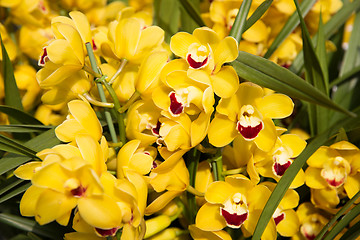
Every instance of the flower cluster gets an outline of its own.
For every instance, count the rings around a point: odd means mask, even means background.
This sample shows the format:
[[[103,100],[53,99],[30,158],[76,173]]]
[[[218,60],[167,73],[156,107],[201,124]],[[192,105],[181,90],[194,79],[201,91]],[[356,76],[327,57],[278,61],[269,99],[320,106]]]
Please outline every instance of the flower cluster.
[[[114,1],[108,4],[103,0],[83,1],[61,0],[54,2],[43,0],[27,1],[3,0],[0,5],[9,9],[8,18],[14,24],[21,25],[16,46],[5,25],[0,24],[1,37],[10,59],[15,64],[23,57],[23,64],[16,64],[14,73],[25,111],[32,111],[37,119],[46,125],[55,125],[54,132],[59,144],[39,151],[33,160],[17,167],[13,173],[16,177],[32,182],[20,200],[20,212],[22,216],[33,217],[41,226],[55,221],[60,225],[72,228],[64,235],[64,239],[178,239],[190,236],[194,239],[231,239],[235,236],[252,237],[261,214],[276,185],[307,146],[308,133],[289,125],[298,100],[240,78],[232,63],[238,58],[239,50],[263,57],[288,19],[297,10],[293,1],[282,0],[274,1],[260,18],[244,32],[240,42],[229,35],[243,0],[202,1],[201,16],[207,26],[197,27],[191,32],[180,31],[170,36],[169,43],[165,41],[166,32],[160,27],[153,24],[153,1],[128,0],[130,7],[121,1]],[[360,149],[346,140],[339,140],[329,146],[322,146],[306,161],[307,165],[297,173],[266,226],[261,239],[276,239],[278,235],[295,239],[314,239],[347,199],[355,196],[360,190]],[[289,67],[302,47],[301,32],[297,27],[268,59],[285,68]],[[311,34],[316,34],[320,15],[325,22],[343,6],[341,0],[321,0],[314,5],[305,19]],[[252,1],[249,14],[254,13],[264,1]],[[3,80],[0,79],[0,102],[5,98]],[[310,195],[308,200],[298,195],[305,187]],[[9,125],[9,119],[0,115],[0,121]],[[36,60],[38,68],[33,67]]]

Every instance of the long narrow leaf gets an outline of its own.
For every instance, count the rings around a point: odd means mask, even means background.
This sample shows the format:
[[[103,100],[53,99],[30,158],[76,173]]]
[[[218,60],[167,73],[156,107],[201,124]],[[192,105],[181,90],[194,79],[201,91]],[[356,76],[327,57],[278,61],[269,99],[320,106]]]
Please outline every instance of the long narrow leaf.
[[[358,11],[360,7],[360,1],[352,1],[352,2],[343,6],[335,15],[331,17],[329,21],[324,25],[324,29],[325,39],[329,39],[332,34],[336,32],[346,21],[349,17],[354,11]],[[304,60],[302,52],[300,52],[294,60],[292,64],[289,69],[293,72],[297,74],[300,74],[304,64]],[[313,43],[316,43],[317,35],[315,35],[313,39]],[[305,2],[307,1],[302,1]]]
[[[355,30],[360,28],[360,13],[357,13],[354,21],[353,26],[354,31],[352,31],[349,42],[349,47],[345,54],[340,72],[340,76],[354,68],[360,65],[359,49],[360,45],[360,31]],[[352,80],[342,85],[337,87],[333,94],[333,98],[334,102],[338,103],[346,108],[351,109],[353,102],[357,102],[359,96],[357,91],[354,91],[354,87],[358,83],[359,79],[356,75]],[[339,114],[334,113],[332,117],[332,121],[335,121],[341,117],[337,115]]]
[[[259,240],[264,231],[266,226],[284,195],[293,180],[298,172],[302,167],[305,163],[308,158],[321,146],[328,142],[330,138],[333,138],[338,129],[342,127],[346,128],[346,127],[354,125],[358,125],[360,121],[360,117],[354,118],[349,118],[345,117],[332,126],[326,131],[313,139],[304,150],[295,160],[290,166],[279,181],[267,202],[262,212],[254,232],[252,240]],[[360,108],[356,112],[358,115],[360,112]]]
[[[360,204],[358,204],[352,209],[337,223],[335,225],[329,232],[325,237],[324,240],[330,240],[335,239],[336,236],[346,227],[347,227],[350,222],[360,214]]]
[[[50,148],[60,143],[60,141],[56,138],[55,134],[54,129],[51,129],[37,136],[24,144],[27,147],[37,152],[47,148]],[[1,159],[0,160],[0,175],[9,171],[19,166],[20,165],[33,159],[33,158],[16,154],[9,154]]]
[[[20,110],[24,110],[22,105],[20,96],[16,82],[14,76],[13,67],[6,50],[2,40],[1,35],[0,37],[2,52],[2,65],[4,77],[5,100],[6,105],[11,106]],[[15,123],[17,122],[9,121]]]
[[[49,226],[40,226],[33,220],[27,219],[29,218],[20,217],[15,215],[4,213],[0,213],[0,222],[24,231],[33,232],[39,235],[50,238],[51,239],[60,239],[57,235],[60,231],[56,229],[48,227]]]
[[[31,183],[26,183],[28,184],[25,184],[17,188],[16,188],[10,192],[0,198],[0,204],[20,194],[26,191],[31,185]]]
[[[16,141],[12,139],[0,134],[0,150],[4,151],[9,152],[20,154],[31,157],[36,158],[36,151],[24,146],[23,144]]]
[[[358,239],[358,236],[360,236],[360,221],[355,224],[349,229],[348,229],[340,239],[341,240],[353,240]]]
[[[37,125],[19,125],[13,124],[11,125],[0,125],[0,132],[42,132],[48,130],[52,128],[51,126]]]
[[[269,8],[271,5],[273,1],[274,0],[265,0],[264,2],[259,5],[259,6],[254,12],[247,20],[244,27],[243,32],[244,32],[251,27],[254,23],[260,19]]]
[[[7,114],[10,117],[14,119],[19,123],[26,124],[43,125],[41,122],[29,114],[23,111],[13,107],[4,105],[0,105],[0,112]]]
[[[0,196],[4,194],[6,192],[17,186],[25,180],[19,179],[18,178],[14,176],[1,183],[0,186]]]
[[[180,18],[180,10],[179,1],[177,0],[155,0],[154,3],[155,16],[154,19],[155,20],[154,25],[156,25],[162,28],[165,32],[165,40],[168,44],[170,41],[170,37],[172,36],[178,31]]]
[[[332,218],[322,229],[316,237],[315,240],[317,240],[322,239],[322,238],[330,227],[348,210],[355,202],[360,196],[360,192],[358,192],[355,196],[348,201]]]
[[[264,56],[265,58],[269,58],[281,44],[293,30],[297,27],[299,23],[299,19],[297,14],[295,11],[289,18],[282,29],[272,43],[268,50],[265,54]],[[312,7],[316,2],[318,0],[308,0],[306,1],[302,1],[301,6],[300,4],[300,9],[303,14],[302,16],[305,17],[306,15]]]
[[[196,27],[200,27],[205,26],[205,24],[202,19],[198,11],[194,6],[192,2],[193,1],[185,0],[180,0],[180,2],[184,9],[188,14],[194,21],[198,26]]]
[[[351,80],[354,76],[359,74],[360,72],[360,66],[356,66],[358,67],[353,68],[342,75],[335,79],[329,84],[329,88],[331,88],[337,85],[342,85],[340,84],[347,82],[345,81]]]
[[[295,98],[311,102],[346,114],[350,116],[354,116],[354,114],[331,101],[328,97],[298,76],[294,74],[290,71],[264,58],[240,51],[237,60],[231,63],[239,76],[244,79],[285,94]]]
[[[239,9],[239,11],[236,17],[230,32],[229,35],[230,36],[234,37],[237,41],[239,43],[241,39],[242,34],[243,34],[247,17],[251,6],[252,0],[246,0],[244,1],[243,1]]]

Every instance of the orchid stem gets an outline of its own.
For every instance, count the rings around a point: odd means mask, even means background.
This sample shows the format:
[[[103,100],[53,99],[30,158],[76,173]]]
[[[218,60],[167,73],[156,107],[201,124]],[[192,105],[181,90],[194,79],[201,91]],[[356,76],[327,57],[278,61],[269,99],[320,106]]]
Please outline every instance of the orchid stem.
[[[220,152],[220,156],[215,156],[214,158],[210,159],[210,161],[213,171],[213,173],[215,181],[224,181],[224,176],[222,170],[223,170],[222,157]]]
[[[136,91],[135,91],[128,101],[127,100],[126,104],[121,107],[122,108],[116,109],[121,113],[122,113],[126,111],[140,96],[140,93]]]
[[[205,194],[204,193],[197,190],[192,186],[190,185],[188,185],[186,189],[188,192],[195,196],[202,197],[204,197]]]
[[[83,70],[87,72],[97,78],[101,78],[102,76],[102,75],[94,71],[93,69],[86,65],[84,65],[83,68]]]
[[[117,71],[116,72],[109,81],[109,84],[112,85],[115,80],[119,75],[120,74],[127,63],[129,61],[126,59],[122,59],[122,61]]]
[[[126,143],[125,125],[124,120],[125,114],[123,113],[118,113],[118,112],[114,110],[114,114],[116,115],[118,120],[119,134],[120,140],[123,145]],[[118,99],[114,89],[112,87],[105,79],[106,78],[100,78],[101,82],[105,87],[113,100],[115,109],[120,109],[121,107],[120,103]]]
[[[96,106],[107,108],[113,108],[114,106],[114,104],[112,103],[107,103],[101,102],[95,99],[87,92],[80,95],[80,96],[84,97],[87,101]]]
[[[117,137],[112,118],[111,114],[109,109],[105,109],[105,118],[107,122],[109,129],[112,142],[116,143],[118,142]],[[95,57],[93,52],[91,44],[89,42],[85,44],[86,46],[92,69],[97,75],[98,76],[102,77],[99,72]],[[102,84],[99,82],[96,83],[99,92],[100,98],[102,102],[107,103],[105,93],[103,89]]]
[[[225,171],[222,172],[222,176],[232,175],[237,174],[244,173],[246,171],[246,167],[240,167],[242,168],[233,169]]]

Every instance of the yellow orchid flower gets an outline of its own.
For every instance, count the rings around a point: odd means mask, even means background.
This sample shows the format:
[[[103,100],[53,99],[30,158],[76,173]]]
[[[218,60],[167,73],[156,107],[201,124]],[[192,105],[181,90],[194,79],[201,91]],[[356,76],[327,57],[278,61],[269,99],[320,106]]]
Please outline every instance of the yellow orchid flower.
[[[205,161],[203,161],[199,163],[198,166],[195,178],[195,189],[199,191],[200,192],[206,192],[207,189],[210,184],[215,181],[213,173],[211,172],[211,168],[209,162]],[[197,205],[201,206],[202,205],[207,202],[206,201],[204,197],[202,197],[196,196],[196,201]]]
[[[292,237],[292,239],[297,240],[309,240],[314,239],[325,225],[329,222],[330,218],[330,216],[328,215],[323,211],[314,207],[310,202],[305,202],[301,204],[300,204],[296,212],[300,221],[300,229],[298,233]]]
[[[360,158],[360,150],[354,145],[346,141],[341,141],[328,146],[330,147],[324,146],[320,147],[307,161],[308,167],[305,172],[305,181],[306,185],[313,189],[312,194],[312,198],[313,202],[320,206],[334,208],[339,203],[344,191],[349,198],[351,198],[359,191],[360,181],[360,174],[359,172],[360,168],[358,159]]]
[[[40,88],[36,80],[36,70],[32,67],[29,65],[23,64],[25,65],[16,65],[15,68],[14,75],[18,89],[22,91],[23,95],[21,100],[25,111],[28,111],[35,107],[35,103],[39,94],[41,89]]]
[[[65,120],[68,113],[67,110],[68,112],[66,105],[62,103],[62,104],[53,105],[49,105],[41,104],[36,110],[34,117],[40,121],[45,125],[51,125],[56,126],[60,124]]]
[[[56,85],[60,83],[66,79],[82,69],[84,65],[85,59],[84,49],[82,40],[80,35],[77,30],[73,27],[71,25],[59,22],[55,22],[52,26],[59,33],[54,35],[58,38],[51,42],[48,46],[43,49],[43,53],[39,60],[39,66],[45,66],[51,63],[51,65],[48,69],[44,68],[38,71],[37,78],[41,87],[48,87]]]
[[[50,27],[42,28],[36,28],[28,26],[25,25],[20,28],[19,33],[19,47],[21,51],[22,52],[32,59],[37,60],[38,60],[39,56],[41,56],[43,47],[45,47],[48,41],[50,41],[54,37],[53,35]]]
[[[281,44],[275,51],[269,59],[280,65],[285,67],[289,67],[295,58],[302,48],[302,43],[301,32],[299,31],[295,31],[289,35]]]
[[[142,21],[137,18],[126,18],[119,21],[114,21],[109,24],[108,39],[110,40],[107,42],[103,42],[101,46],[102,50],[106,57],[117,59],[126,59],[130,62],[137,64],[141,63],[144,57],[146,57],[148,54],[157,49],[161,49],[161,45],[164,39],[164,31],[160,28],[156,26],[152,26],[146,27],[142,25]]]
[[[273,218],[275,222],[277,232],[282,236],[287,237],[291,237],[295,235],[299,230],[300,222],[298,216],[294,210],[298,205],[300,199],[298,193],[292,189],[288,189],[279,204],[273,215]],[[265,185],[272,192],[277,184],[270,182],[262,182],[261,185]]]
[[[255,227],[263,208],[271,192],[267,187],[253,184],[249,179],[244,176],[239,174],[226,177],[225,182],[221,181],[216,181],[210,184],[205,194],[206,203],[198,210],[195,222],[196,227],[204,231],[218,231],[227,226],[231,228],[237,229],[241,228],[243,233],[247,237],[252,235],[255,229]],[[268,224],[261,239],[276,239],[276,232],[274,220],[271,220]]]
[[[129,140],[140,139],[142,146],[147,146],[152,144],[158,140],[160,127],[161,123],[159,122],[160,114],[160,109],[151,101],[139,100],[132,104],[127,113],[126,135]]]
[[[17,48],[15,44],[8,34],[6,28],[0,22],[0,31],[1,37],[7,53],[8,53],[9,58],[12,62],[16,57],[17,55]],[[0,49],[0,60],[2,60],[2,49]]]
[[[12,19],[15,24],[22,25],[27,25],[30,27],[42,27],[47,26],[51,18],[55,16],[50,9],[48,1],[44,0],[35,0],[33,1],[13,1],[19,3],[12,6],[10,12]]]
[[[189,184],[189,173],[184,161],[182,158],[184,151],[180,151],[172,153],[167,151],[166,149],[161,149],[160,153],[165,160],[164,162],[156,161],[150,174],[148,178],[149,185],[158,193],[164,192],[159,196],[147,206],[145,211],[146,215],[149,215],[159,211],[167,205],[170,201],[184,192]]]
[[[204,239],[213,240],[230,240],[232,239],[230,235],[225,231],[224,230],[214,231],[206,231],[202,230],[199,228],[194,224],[188,226],[191,235],[194,240],[206,240]]]
[[[146,147],[140,147],[141,141],[136,139],[137,140],[132,140],[128,142],[122,147],[118,153],[117,158],[117,177],[122,178],[126,175],[125,172],[130,169],[142,175],[148,174],[153,167],[154,161],[156,157],[157,152],[156,148],[150,146]]]
[[[92,0],[88,1],[84,0],[77,1],[73,0],[61,0],[60,2],[62,6],[66,9],[79,9],[83,11],[87,11],[93,8],[98,7],[104,7],[106,4],[106,0]]]
[[[199,70],[204,71],[209,75],[212,87],[217,95],[221,97],[230,97],[235,93],[238,87],[238,77],[234,69],[230,66],[223,66],[224,63],[230,62],[236,59],[238,55],[238,45],[236,41],[233,37],[225,37],[224,39],[220,38],[216,32],[211,29],[206,27],[194,29],[193,35],[185,32],[179,32],[172,37],[170,43],[170,48],[173,53],[183,59],[188,65],[188,71],[189,77],[196,75],[199,76]]]
[[[282,176],[295,159],[304,149],[306,145],[306,142],[296,135],[292,134],[285,134],[278,136],[275,145],[271,151],[266,153],[258,149],[254,150],[254,166],[257,172],[261,175],[265,177],[269,177],[279,181]],[[295,188],[299,187],[304,184],[305,178],[304,172],[301,168],[300,170],[291,184],[290,188]],[[285,129],[279,131],[287,131]]]
[[[292,113],[294,104],[290,98],[285,95],[275,93],[264,96],[264,90],[259,86],[255,84],[246,82],[240,84],[239,88],[233,97],[226,99],[221,99],[216,109],[215,117],[210,124],[208,132],[209,142],[216,147],[222,147],[232,142],[235,137],[241,135],[246,141],[254,141],[258,148],[266,152],[272,149],[276,141],[277,136],[275,126],[271,119],[280,118],[284,118],[288,116]]]
[[[74,142],[76,135],[82,133],[86,133],[90,135],[98,141],[102,135],[102,127],[94,111],[88,102],[83,101],[79,100],[73,100],[67,104],[70,112],[66,119],[63,123],[56,127],[55,132],[58,139],[64,142]]]
[[[85,13],[89,21],[92,25],[99,26],[104,26],[108,24],[112,21],[115,20],[119,12],[127,6],[124,2],[115,1],[110,3],[105,6],[93,7],[87,11]]]

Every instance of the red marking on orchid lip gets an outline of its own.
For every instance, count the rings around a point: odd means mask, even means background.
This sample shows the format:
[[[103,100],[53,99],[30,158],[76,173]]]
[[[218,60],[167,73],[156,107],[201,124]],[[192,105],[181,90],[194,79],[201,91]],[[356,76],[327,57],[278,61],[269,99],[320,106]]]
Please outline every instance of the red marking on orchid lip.
[[[178,115],[182,113],[184,108],[182,104],[177,101],[175,92],[171,92],[169,98],[170,96],[170,110],[173,115]]]
[[[111,236],[115,236],[116,233],[119,228],[117,227],[115,228],[109,229],[105,229],[95,228],[95,230],[100,236],[105,237]]]
[[[273,167],[276,174],[276,175],[281,176],[284,174],[287,169],[291,164],[291,161],[286,162],[285,164],[281,164],[277,162],[274,163]]]
[[[273,218],[275,222],[275,223],[277,226],[279,222],[280,223],[283,219],[284,221],[285,215],[286,214],[282,213],[278,216]]]
[[[44,14],[45,12],[46,14],[47,10],[45,6],[43,1],[39,1],[39,4],[38,5],[40,9]]]
[[[290,66],[291,65],[286,63],[281,66],[288,69]]]
[[[161,124],[158,120],[156,127],[151,129],[152,133],[156,136],[159,137],[160,136],[159,133],[161,125]]]
[[[228,225],[233,227],[238,228],[243,224],[246,219],[247,221],[248,214],[247,212],[243,214],[237,215],[239,214],[234,213],[232,214],[228,212],[223,208],[221,208],[221,214],[224,218],[225,220]]]
[[[96,51],[98,49],[96,43],[95,45],[95,41],[96,40],[92,39],[93,50]]]
[[[313,240],[317,237],[316,236],[315,234],[308,235],[310,234],[305,233],[305,238],[309,240]]]
[[[249,126],[247,127],[243,127],[238,121],[237,125],[237,129],[244,138],[250,140],[255,138],[263,128],[263,124],[261,121],[257,126],[253,127]]]
[[[155,169],[158,165],[154,160],[152,164],[152,169]]]
[[[336,179],[326,179],[327,183],[331,186],[333,187],[337,187],[341,186],[344,182],[344,178],[339,181],[334,180]]]
[[[191,54],[190,53],[187,57],[187,61],[191,68],[192,67],[193,69],[197,69],[200,68],[206,64],[208,60],[208,57],[206,57],[204,61],[200,62],[198,62],[194,60],[191,58]]]
[[[70,191],[73,196],[77,197],[81,197],[85,195],[86,189],[86,188],[80,185],[80,186],[74,189],[73,189]]]
[[[48,56],[46,47],[43,48],[43,53],[40,58],[38,65],[40,66],[44,66],[47,60],[49,59]]]

